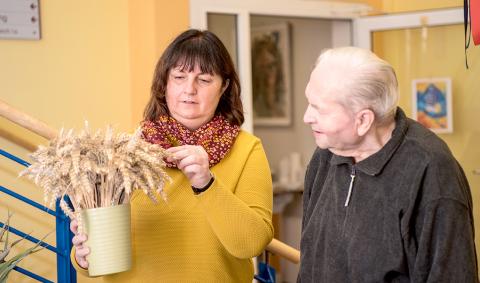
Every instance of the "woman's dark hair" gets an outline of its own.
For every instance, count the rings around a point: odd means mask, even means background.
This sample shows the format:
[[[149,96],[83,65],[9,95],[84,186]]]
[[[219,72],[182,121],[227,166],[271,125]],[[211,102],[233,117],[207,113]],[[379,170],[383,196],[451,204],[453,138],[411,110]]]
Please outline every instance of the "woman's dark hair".
[[[222,79],[223,86],[228,82],[228,86],[222,95],[216,110],[216,114],[221,114],[232,124],[240,126],[244,121],[243,108],[240,95],[241,91],[239,80],[231,58],[226,48],[217,36],[211,32],[191,29],[182,33],[171,42],[162,55],[157,63],[151,88],[151,96],[149,101],[144,110],[144,119],[150,121],[156,121],[160,115],[168,115],[169,113],[165,96],[170,69],[177,67],[190,72],[194,70],[197,65],[203,73],[218,74]]]

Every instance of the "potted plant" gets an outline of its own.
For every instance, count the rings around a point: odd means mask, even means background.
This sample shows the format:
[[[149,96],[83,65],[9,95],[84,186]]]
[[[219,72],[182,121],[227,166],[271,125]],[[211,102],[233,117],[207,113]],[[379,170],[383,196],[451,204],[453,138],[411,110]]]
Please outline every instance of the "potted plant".
[[[62,130],[47,146],[41,146],[31,156],[34,162],[20,174],[28,177],[44,190],[45,202],[51,206],[59,199],[61,208],[71,219],[76,218],[79,223],[79,229],[89,235],[87,243],[92,253],[87,257],[89,263],[89,275],[96,276],[119,272],[131,269],[130,228],[130,200],[133,193],[138,190],[142,191],[156,203],[159,196],[165,199],[163,189],[165,182],[170,179],[165,172],[164,149],[157,145],[151,144],[143,140],[140,128],[133,134],[115,134],[111,127],[91,133],[86,122],[85,128],[77,135],[72,130],[66,131]],[[69,196],[73,209],[65,202],[65,196]]]
[[[48,235],[48,234],[33,246],[16,254],[8,259],[7,258],[12,250],[13,247],[18,244],[26,238],[21,238],[9,244],[9,225],[12,214],[9,211],[8,214],[7,219],[0,231],[0,283],[6,283],[8,276],[15,266],[26,257],[31,254],[40,251],[45,247],[41,246],[44,240]]]

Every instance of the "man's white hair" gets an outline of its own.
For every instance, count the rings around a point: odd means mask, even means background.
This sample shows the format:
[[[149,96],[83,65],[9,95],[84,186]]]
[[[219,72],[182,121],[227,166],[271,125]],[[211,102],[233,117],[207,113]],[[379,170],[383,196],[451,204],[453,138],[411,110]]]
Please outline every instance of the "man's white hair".
[[[398,84],[394,69],[391,65],[377,56],[369,50],[355,47],[339,47],[341,48],[328,49],[323,51],[317,60],[316,68],[321,68],[324,73],[328,73],[328,80],[321,80],[328,85],[326,89],[335,90],[335,94],[338,94],[337,101],[347,108],[355,112],[364,109],[369,109],[373,111],[375,115],[376,123],[380,124],[392,122],[394,119],[398,103]]]

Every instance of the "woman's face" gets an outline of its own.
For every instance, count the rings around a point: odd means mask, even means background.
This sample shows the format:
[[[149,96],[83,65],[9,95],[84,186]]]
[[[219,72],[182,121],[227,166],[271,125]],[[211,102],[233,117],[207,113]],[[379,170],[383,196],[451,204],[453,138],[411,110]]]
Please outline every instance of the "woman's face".
[[[219,75],[215,74],[202,73],[199,67],[196,65],[193,71],[183,70],[179,67],[172,68],[169,73],[166,91],[166,100],[171,116],[190,130],[196,130],[208,122],[212,119],[222,94],[228,86],[228,82],[222,85],[222,79]]]

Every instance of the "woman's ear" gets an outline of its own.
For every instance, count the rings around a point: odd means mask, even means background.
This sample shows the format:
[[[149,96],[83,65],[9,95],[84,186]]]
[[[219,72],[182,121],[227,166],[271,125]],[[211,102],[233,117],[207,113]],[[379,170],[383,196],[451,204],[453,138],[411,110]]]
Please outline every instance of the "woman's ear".
[[[357,130],[357,134],[360,136],[364,136],[370,129],[371,128],[375,118],[375,115],[373,111],[369,109],[365,109],[360,111],[356,114]]]
[[[230,81],[228,78],[223,85],[221,91],[222,96],[223,94],[228,87],[230,82]]]

